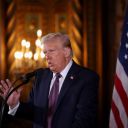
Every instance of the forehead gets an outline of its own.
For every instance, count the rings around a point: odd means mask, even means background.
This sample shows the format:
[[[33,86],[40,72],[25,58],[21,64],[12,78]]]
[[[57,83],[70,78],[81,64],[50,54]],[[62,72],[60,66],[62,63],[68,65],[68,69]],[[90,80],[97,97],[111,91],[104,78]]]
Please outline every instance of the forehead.
[[[46,41],[44,44],[44,49],[57,48],[59,48],[63,46],[63,43],[61,41],[57,40],[48,40],[50,41]]]

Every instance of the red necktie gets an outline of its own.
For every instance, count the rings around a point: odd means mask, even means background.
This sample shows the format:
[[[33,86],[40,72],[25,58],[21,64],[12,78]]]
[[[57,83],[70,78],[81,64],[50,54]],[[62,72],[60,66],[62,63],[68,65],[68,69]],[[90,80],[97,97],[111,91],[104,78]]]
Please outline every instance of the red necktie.
[[[48,121],[47,119],[48,123],[48,128],[51,128],[51,125],[52,117],[54,113],[56,105],[59,92],[59,79],[61,76],[60,72],[59,74],[58,72],[56,75],[56,78],[54,82],[51,90],[49,96],[48,112]]]

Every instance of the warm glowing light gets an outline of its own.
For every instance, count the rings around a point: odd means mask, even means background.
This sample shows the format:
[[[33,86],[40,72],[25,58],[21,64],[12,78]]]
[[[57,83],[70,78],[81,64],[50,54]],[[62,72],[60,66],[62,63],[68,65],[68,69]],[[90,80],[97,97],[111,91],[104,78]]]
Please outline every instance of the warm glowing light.
[[[31,51],[24,53],[24,57],[30,59],[31,59],[33,55]]]
[[[21,42],[22,47],[23,46],[26,46],[26,40],[24,38]]]
[[[30,48],[30,42],[28,40],[26,43],[26,48]]]
[[[41,42],[38,38],[35,43],[37,47],[41,47]]]
[[[35,53],[34,56],[34,60],[38,60],[39,56],[38,53]]]
[[[17,51],[18,52],[15,52],[14,56],[16,59],[20,59],[19,60],[23,58],[23,53],[19,51]]]
[[[40,48],[43,50],[44,46],[42,43]]]
[[[33,55],[31,51],[29,51],[28,54],[28,58],[31,59]]]
[[[27,52],[25,53],[24,54],[24,58],[28,58],[28,52]]]
[[[14,54],[15,60],[15,66],[17,70],[22,71],[22,69],[24,70],[25,68],[25,70],[33,68],[37,66],[41,66],[46,64],[42,61],[46,61],[44,60],[45,56],[44,51],[43,53],[44,45],[42,43],[41,38],[42,34],[42,30],[40,29],[38,29],[37,32],[37,37],[35,41],[35,45],[34,47],[32,42],[32,49],[31,46],[31,42],[27,41],[26,39],[22,39],[21,42],[20,50],[18,51],[17,49]]]
[[[41,51],[41,58],[45,58],[45,55],[43,51]]]
[[[37,37],[41,37],[42,36],[42,32],[40,28],[38,31],[37,29]]]

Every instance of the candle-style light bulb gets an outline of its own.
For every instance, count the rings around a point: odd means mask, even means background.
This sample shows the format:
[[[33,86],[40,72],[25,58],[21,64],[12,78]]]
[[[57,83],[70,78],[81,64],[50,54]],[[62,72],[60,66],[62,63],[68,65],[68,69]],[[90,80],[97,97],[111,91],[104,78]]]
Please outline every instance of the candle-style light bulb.
[[[30,46],[30,42],[28,40],[26,43],[26,48],[28,48],[29,50]]]
[[[26,40],[24,38],[21,42],[22,47],[23,46],[26,46]]]
[[[37,53],[35,53],[34,56],[34,60],[37,61],[39,57]]]
[[[37,31],[37,37],[41,37],[42,35],[42,30],[40,29],[38,30]]]
[[[35,42],[35,44],[37,47],[41,47],[41,42],[38,38]]]
[[[16,51],[14,55],[15,58],[20,60],[21,59],[23,58],[23,53],[19,51]]]

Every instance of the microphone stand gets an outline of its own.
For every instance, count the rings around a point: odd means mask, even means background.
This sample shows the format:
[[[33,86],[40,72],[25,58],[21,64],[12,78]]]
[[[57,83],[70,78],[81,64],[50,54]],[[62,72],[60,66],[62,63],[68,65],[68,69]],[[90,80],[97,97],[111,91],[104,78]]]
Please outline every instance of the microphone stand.
[[[1,110],[0,110],[0,128],[1,128],[2,125],[2,119],[3,119],[4,109],[5,109],[5,105],[6,105],[6,103],[10,95],[11,95],[14,91],[16,91],[18,88],[27,83],[30,79],[23,79],[23,82],[18,85],[15,87],[13,89],[12,88],[10,89],[11,91],[8,92],[7,96],[5,97],[5,99],[3,99],[3,101],[2,101]],[[13,86],[15,83],[22,78],[17,79],[16,81],[14,81],[14,83],[12,84]],[[12,90],[11,89],[12,89]]]

